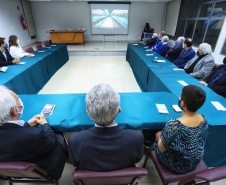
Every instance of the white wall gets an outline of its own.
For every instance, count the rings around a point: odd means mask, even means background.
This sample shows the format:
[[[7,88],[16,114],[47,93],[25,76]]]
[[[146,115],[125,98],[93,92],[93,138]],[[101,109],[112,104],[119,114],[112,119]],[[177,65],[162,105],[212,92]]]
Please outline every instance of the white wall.
[[[91,35],[91,30],[90,5],[86,2],[54,2],[31,2],[32,11],[38,37],[36,38],[40,41],[49,40],[51,36],[45,31],[54,30],[64,30],[69,29],[73,30],[77,29],[82,26],[88,31],[85,34],[85,41],[99,41],[103,40],[103,35]],[[131,40],[129,41],[139,40],[143,29],[146,22],[150,23],[151,27],[155,28],[157,32],[161,31],[164,13],[165,3],[133,3],[130,5],[129,20],[129,30],[128,35],[117,35],[116,38],[118,40],[124,41]]]
[[[10,35],[17,35],[20,41],[20,45],[23,46],[28,45],[32,43],[36,42],[36,39],[31,39],[29,35],[28,29],[24,30],[20,22],[20,17],[22,14],[23,13],[22,6],[19,0],[0,0],[0,26],[1,24],[0,33],[0,37],[5,37],[7,42]],[[20,10],[17,10],[17,6],[21,7],[20,8]]]

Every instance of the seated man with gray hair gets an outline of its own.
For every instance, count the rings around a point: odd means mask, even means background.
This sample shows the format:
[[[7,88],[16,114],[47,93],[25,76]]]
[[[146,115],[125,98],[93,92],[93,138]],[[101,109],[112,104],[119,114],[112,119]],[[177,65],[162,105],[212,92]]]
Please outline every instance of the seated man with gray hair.
[[[49,176],[56,180],[60,179],[65,163],[66,156],[62,144],[58,140],[60,137],[56,136],[43,115],[37,115],[27,122],[18,119],[22,116],[24,107],[22,100],[12,91],[8,90],[6,87],[0,86],[0,152],[0,162],[21,161],[25,161],[34,163],[46,170]],[[35,127],[37,125],[41,125],[41,128]],[[61,140],[64,138],[61,135]]]
[[[185,40],[185,38],[183,37],[178,37],[177,41],[175,42],[175,46],[167,52],[165,58],[169,60],[171,62],[175,61],[180,55],[183,49],[183,44]]]
[[[158,38],[158,34],[157,33],[153,33],[153,34],[152,38],[147,40],[146,45],[150,47],[151,48],[152,48],[153,44],[154,46]]]
[[[184,68],[185,72],[189,74],[193,77],[199,80],[202,80],[210,74],[214,66],[214,58],[211,53],[212,51],[211,46],[207,43],[203,43],[199,45],[199,48],[197,52],[197,55],[192,58],[185,66]]]
[[[102,172],[107,171],[111,171],[125,168],[130,167],[134,167],[136,163],[140,161],[143,155],[143,136],[141,132],[129,129],[125,129],[119,126],[115,121],[117,114],[121,112],[120,103],[120,96],[111,86],[107,84],[102,83],[95,86],[87,93],[85,101],[86,101],[87,113],[95,124],[96,125],[87,130],[81,131],[73,134],[69,136],[68,143],[68,150],[70,159],[72,163],[77,169],[82,170],[100,171]]]
[[[164,56],[164,58],[166,54],[169,49],[168,40],[169,42],[169,37],[168,36],[164,36],[162,39],[162,44],[157,47],[153,49],[155,51],[162,56]]]

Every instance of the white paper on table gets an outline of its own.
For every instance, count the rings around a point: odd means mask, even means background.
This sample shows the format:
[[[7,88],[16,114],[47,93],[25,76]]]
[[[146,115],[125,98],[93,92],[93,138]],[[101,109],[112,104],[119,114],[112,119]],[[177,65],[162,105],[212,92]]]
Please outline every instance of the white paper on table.
[[[145,48],[149,48],[148,45],[147,47],[143,47]]]
[[[132,44],[135,45],[139,45],[137,44]]]
[[[147,49],[146,51],[153,51],[151,49]]]
[[[40,52],[46,52],[44,51],[37,51]]]
[[[153,56],[155,54],[146,54],[146,56]]]
[[[51,47],[50,47],[46,47],[44,48],[51,49]]]
[[[26,64],[26,62],[20,62],[17,64]]]
[[[166,104],[155,104],[159,113],[168,114],[169,114],[169,113],[165,105]]]
[[[167,62],[164,60],[157,60],[157,62],[162,63]]]
[[[55,45],[50,45],[53,46],[57,46]]]
[[[226,111],[226,108],[219,102],[215,101],[211,101],[211,102],[217,110],[222,111]]]
[[[187,86],[188,84],[182,80],[178,80],[179,83],[184,86]]]
[[[179,71],[184,71],[184,70],[179,68],[175,68],[172,70]]]
[[[9,68],[7,67],[1,67],[0,71],[3,72],[7,72],[5,71]]]

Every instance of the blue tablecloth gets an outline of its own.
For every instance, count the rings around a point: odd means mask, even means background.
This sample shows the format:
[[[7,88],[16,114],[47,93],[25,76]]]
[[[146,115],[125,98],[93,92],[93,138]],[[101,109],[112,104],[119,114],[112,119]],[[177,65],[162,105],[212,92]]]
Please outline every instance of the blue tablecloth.
[[[204,160],[208,166],[215,166],[226,165],[226,149],[223,142],[226,141],[226,111],[219,111],[212,105],[211,101],[217,101],[221,103],[226,108],[226,99],[219,95],[209,88],[203,85],[199,84],[198,80],[185,73],[184,71],[175,71],[176,66],[167,60],[156,53],[152,51],[146,51],[147,49],[144,45],[140,44],[138,45],[128,44],[127,53],[126,58],[130,65],[135,75],[138,82],[143,90],[149,92],[166,92],[174,94],[176,98],[179,98],[181,92],[184,86],[179,83],[178,80],[182,80],[188,84],[191,84],[199,86],[206,92],[207,96],[205,104],[198,110],[198,113],[205,115],[209,124],[209,134],[207,138],[207,142],[205,148]],[[165,63],[154,63],[153,59],[155,56],[166,61]],[[155,55],[152,56],[146,56],[147,53],[151,53]]]
[[[64,65],[69,59],[66,44],[60,44],[56,45],[50,45],[51,49],[44,48],[33,53],[36,55],[33,57],[25,57],[21,58],[21,62],[27,62],[24,64],[10,65],[5,73],[0,73],[0,84],[6,86],[13,91],[18,94],[34,94],[38,93],[41,89],[48,81],[58,69]],[[46,52],[39,52],[44,51]]]
[[[176,104],[178,99],[172,94],[164,92],[158,93],[152,92],[154,93],[120,93],[120,98],[121,100],[120,105],[123,111],[117,116],[116,121],[117,123],[126,128],[139,129],[162,129],[166,123],[169,119],[180,117],[182,113],[177,113],[172,109],[171,105]],[[51,116],[46,116],[48,121],[55,131],[60,131],[64,132],[71,131],[77,131],[87,129],[93,126],[94,124],[87,114],[86,112],[85,97],[86,94],[45,94],[47,95],[40,94],[35,95],[20,95],[25,107],[23,115],[21,119],[27,121],[31,119],[34,115],[40,114],[45,104],[52,104],[56,105],[55,109]],[[155,105],[155,103],[161,104],[165,104],[170,114],[159,114]]]

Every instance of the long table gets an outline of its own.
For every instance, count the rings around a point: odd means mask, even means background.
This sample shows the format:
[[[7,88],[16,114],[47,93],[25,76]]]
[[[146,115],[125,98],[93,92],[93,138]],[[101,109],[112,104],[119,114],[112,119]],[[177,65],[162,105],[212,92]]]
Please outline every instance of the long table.
[[[217,101],[221,103],[226,108],[226,99],[219,95],[209,88],[203,85],[199,84],[198,80],[185,73],[184,71],[177,71],[178,68],[172,63],[153,51],[146,51],[150,49],[148,49],[142,44],[128,44],[127,53],[126,58],[130,65],[139,84],[144,92],[165,92],[172,93],[178,99],[184,86],[181,83],[177,82],[181,80],[189,84],[191,84],[199,86],[206,92],[207,96],[205,104],[198,110],[198,113],[205,115],[207,118],[209,126],[209,133],[205,147],[204,161],[206,162],[208,166],[215,166],[226,165],[226,147],[224,147],[224,141],[226,141],[226,111],[219,111],[212,105],[211,101]],[[155,56],[156,57],[161,60],[165,60],[165,63],[158,63],[154,61]],[[145,54],[154,54],[148,56]]]
[[[7,71],[4,73],[0,73],[0,84],[6,86],[13,91],[18,94],[34,94],[38,93],[41,89],[48,81],[60,67],[61,67],[69,60],[66,44],[58,44],[56,45],[49,45],[49,46],[34,52],[35,56],[33,57],[25,57],[21,58],[21,62],[26,62],[23,64],[9,65]]]
[[[138,129],[162,129],[167,121],[175,117],[181,116],[181,114],[174,111],[171,106],[172,105],[177,103],[177,98],[173,94],[165,92],[158,93],[154,92],[152,93],[120,93],[120,104],[122,111],[116,118],[116,122],[122,126],[126,128]],[[20,95],[20,99],[21,98],[25,107],[24,113],[21,119],[28,121],[30,119],[35,115],[40,114],[45,104],[52,104],[56,105],[52,115],[46,117],[48,121],[54,130],[64,132],[80,131],[92,127],[94,124],[86,112],[85,98],[86,94],[37,94],[35,95]],[[159,114],[156,107],[155,103],[160,104],[165,104],[170,114]]]

